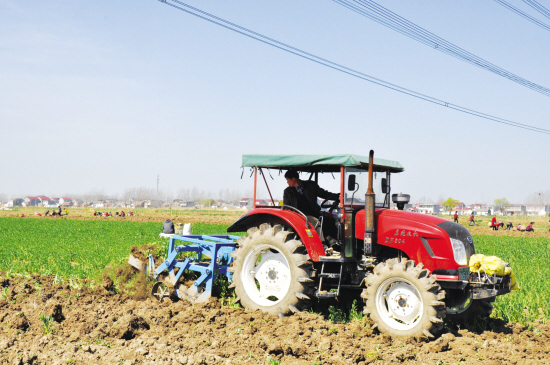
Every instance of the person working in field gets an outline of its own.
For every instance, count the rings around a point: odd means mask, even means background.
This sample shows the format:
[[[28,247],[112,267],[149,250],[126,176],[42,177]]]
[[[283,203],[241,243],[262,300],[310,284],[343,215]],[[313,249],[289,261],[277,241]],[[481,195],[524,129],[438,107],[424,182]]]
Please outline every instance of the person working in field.
[[[299,175],[296,170],[290,169],[285,174],[288,186],[284,191],[283,198],[283,204],[287,206],[291,206],[297,209],[307,216],[314,217],[316,221],[321,215],[321,208],[317,202],[317,197],[337,201],[340,199],[340,194],[336,193],[332,193],[323,189],[314,181],[304,181],[299,179]],[[337,231],[335,225],[323,223],[323,233],[326,237],[327,241],[332,241],[329,237],[333,238],[337,236]]]

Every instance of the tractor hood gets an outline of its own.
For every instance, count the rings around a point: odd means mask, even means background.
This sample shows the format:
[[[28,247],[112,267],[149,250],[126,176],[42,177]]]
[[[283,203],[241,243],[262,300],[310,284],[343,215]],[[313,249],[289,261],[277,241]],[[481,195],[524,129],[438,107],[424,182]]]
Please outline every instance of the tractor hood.
[[[443,223],[449,223],[448,220],[436,217],[430,215],[410,212],[397,210],[383,209],[376,209],[375,214],[378,227],[377,228],[378,232],[380,232],[380,226],[381,221],[391,220],[395,219],[402,220],[412,223],[416,223],[422,226],[436,226]],[[363,209],[356,213],[356,234],[358,238],[363,236],[364,228],[365,211]]]
[[[442,223],[449,222],[448,220],[430,215],[405,211],[385,209],[377,209],[376,214],[377,218],[384,217],[399,217],[400,219],[404,219],[420,223],[432,225],[437,225]]]
[[[431,271],[435,269],[457,270],[460,265],[455,262],[454,255],[450,239],[456,239],[462,242],[466,251],[467,261],[475,252],[472,236],[465,227],[445,219],[424,214],[396,210],[382,209],[377,209],[375,213],[376,217],[376,232],[377,244],[394,248],[404,252],[410,259],[421,262]],[[365,211],[361,210],[356,215],[355,226],[357,239],[364,239]]]

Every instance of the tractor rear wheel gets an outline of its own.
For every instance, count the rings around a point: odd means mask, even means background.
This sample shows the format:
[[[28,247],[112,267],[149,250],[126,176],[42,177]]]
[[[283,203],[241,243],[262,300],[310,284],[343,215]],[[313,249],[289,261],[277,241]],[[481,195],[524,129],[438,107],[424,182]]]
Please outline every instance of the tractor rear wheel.
[[[420,337],[433,338],[442,328],[445,315],[445,305],[443,301],[445,293],[430,274],[428,270],[423,268],[422,263],[416,266],[414,261],[403,258],[401,259],[390,259],[376,266],[372,274],[367,277],[367,286],[362,295],[366,303],[364,312],[370,315],[379,331],[390,335],[395,338]]]
[[[311,278],[313,272],[312,263],[303,244],[297,239],[289,239],[292,233],[284,230],[281,225],[270,226],[269,224],[263,224],[258,227],[249,229],[247,237],[239,240],[237,249],[231,254],[234,259],[233,267],[228,270],[233,273],[233,282],[231,286],[235,288],[235,292],[243,307],[252,310],[259,309],[272,315],[284,316],[291,313],[306,309],[311,305],[309,296],[313,290],[314,282]]]

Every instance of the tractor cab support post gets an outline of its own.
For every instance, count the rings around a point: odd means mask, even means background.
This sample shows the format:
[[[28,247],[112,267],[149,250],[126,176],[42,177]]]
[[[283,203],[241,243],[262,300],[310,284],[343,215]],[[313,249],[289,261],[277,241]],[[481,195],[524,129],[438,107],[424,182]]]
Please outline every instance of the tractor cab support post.
[[[273,206],[275,206],[275,203],[269,188],[267,181],[265,177],[265,175],[262,169],[260,167],[260,172],[263,178],[266,185],[266,187],[270,196]]]
[[[254,185],[253,202],[253,208],[256,208],[256,201],[257,183],[257,167],[254,167]]]
[[[365,255],[371,255],[374,253],[373,240],[375,230],[374,228],[375,206],[375,194],[373,188],[373,159],[374,151],[370,149],[369,158],[368,183],[368,187],[367,191],[365,195],[365,228],[364,247],[364,251]]]
[[[345,189],[344,191],[345,183],[345,169],[344,167],[340,167],[340,200],[339,204],[342,213],[345,213],[344,203],[344,199]],[[341,222],[344,223],[344,220],[345,214],[342,214]]]

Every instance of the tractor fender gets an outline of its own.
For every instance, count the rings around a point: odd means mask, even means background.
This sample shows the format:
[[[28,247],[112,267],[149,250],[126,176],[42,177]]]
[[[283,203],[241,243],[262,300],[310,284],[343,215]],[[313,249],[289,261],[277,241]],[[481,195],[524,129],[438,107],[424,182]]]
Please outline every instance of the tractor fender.
[[[293,211],[270,208],[254,208],[242,216],[226,230],[228,233],[233,232],[245,232],[252,227],[257,227],[264,223],[268,223],[272,225],[279,224],[292,229],[299,237],[302,242],[305,246],[312,261],[316,262],[320,262],[319,256],[325,256],[325,252],[320,238],[310,222],[308,225],[308,229],[306,229],[306,220],[303,216]]]

